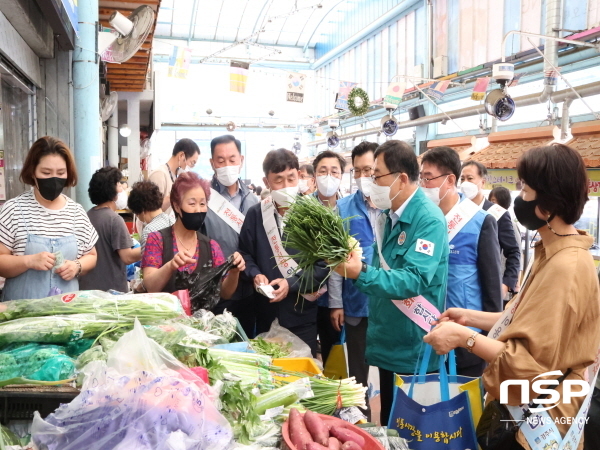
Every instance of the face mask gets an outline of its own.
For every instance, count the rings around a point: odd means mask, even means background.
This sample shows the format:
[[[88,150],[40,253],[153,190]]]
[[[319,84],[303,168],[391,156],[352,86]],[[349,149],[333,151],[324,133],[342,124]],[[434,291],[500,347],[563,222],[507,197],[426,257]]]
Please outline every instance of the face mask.
[[[398,192],[394,197],[394,198],[390,198],[391,187],[396,181],[400,175],[398,175],[394,181],[391,186],[380,186],[373,183],[371,186],[370,198],[374,205],[379,209],[384,210],[392,208],[392,202],[401,191]]]
[[[478,194],[479,190],[478,186],[473,183],[468,181],[465,181],[461,183],[460,189],[463,194],[470,200],[474,199]]]
[[[299,192],[304,193],[308,191],[309,190],[308,181],[309,180],[304,179],[300,179],[298,184],[298,188]]]
[[[127,208],[127,202],[128,198],[127,193],[123,191],[118,193],[117,198],[115,202],[117,211],[118,210],[123,210]]]
[[[227,166],[215,169],[217,179],[222,185],[227,187],[231,186],[236,183],[239,178],[240,169],[240,165],[236,165],[234,166]]]
[[[357,184],[358,189],[362,192],[365,197],[369,197],[371,196],[372,188],[374,184],[371,177],[361,177],[355,180]]]
[[[537,200],[526,201],[520,196],[515,198],[513,207],[516,218],[523,226],[530,230],[537,230],[547,224],[546,220],[541,219],[537,216],[535,211],[537,204]]]
[[[341,179],[329,175],[325,176],[317,176],[317,186],[320,193],[325,197],[332,197],[338,191],[341,181]]]
[[[198,231],[202,226],[205,220],[206,212],[197,212],[191,213],[181,210],[181,216],[180,214],[181,221],[183,225],[187,230],[194,231]]]
[[[422,190],[425,195],[438,207],[440,203],[445,197],[449,191],[447,191],[445,195],[441,198],[439,196],[440,191],[441,187],[429,188],[421,187]],[[447,179],[449,177],[447,176],[444,181],[444,184]]]
[[[278,205],[282,207],[287,207],[294,203],[296,199],[298,192],[298,186],[292,187],[287,187],[280,189],[271,191],[271,196]]]
[[[60,195],[66,184],[66,178],[51,177],[49,178],[36,178],[38,190],[43,198],[49,201],[53,201]]]

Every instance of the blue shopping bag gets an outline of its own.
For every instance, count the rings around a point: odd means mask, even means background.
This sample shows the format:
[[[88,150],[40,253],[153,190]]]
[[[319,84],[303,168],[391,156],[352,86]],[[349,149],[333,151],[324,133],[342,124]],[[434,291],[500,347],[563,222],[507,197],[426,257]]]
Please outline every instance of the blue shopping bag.
[[[400,436],[409,441],[410,450],[478,450],[468,393],[458,388],[473,379],[456,375],[456,363],[453,351],[449,355],[449,375],[445,365],[445,356],[439,356],[439,373],[426,375],[426,372],[432,349],[431,345],[426,345],[420,366],[417,362],[418,372],[408,377],[397,377],[394,389],[394,398],[388,428],[397,430]]]

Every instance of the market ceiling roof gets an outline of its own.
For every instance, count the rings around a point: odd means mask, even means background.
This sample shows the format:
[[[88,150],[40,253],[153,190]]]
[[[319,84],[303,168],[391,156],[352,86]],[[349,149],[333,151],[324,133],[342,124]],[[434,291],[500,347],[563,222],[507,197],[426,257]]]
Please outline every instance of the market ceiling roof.
[[[479,161],[489,169],[515,169],[519,157],[529,149],[540,146],[549,145],[554,139],[553,131],[555,127],[547,126],[543,127],[508,131],[492,133],[488,136],[489,146],[471,156],[469,160]],[[587,121],[573,124],[571,128],[573,139],[565,143],[579,152],[584,160],[587,168],[600,168],[600,121]]]
[[[99,0],[99,17],[101,25],[105,27],[110,27],[108,20],[112,13],[116,10],[127,16],[135,9],[142,5],[149,5],[155,12],[155,24],[146,39],[142,46],[134,56],[124,63],[120,64],[114,63],[106,63],[107,72],[106,77],[110,84],[110,91],[143,91],[145,86],[146,82],[151,54],[152,42],[159,8],[161,5],[161,0],[121,0],[117,1],[105,0]]]
[[[173,38],[232,43],[241,41],[257,32],[264,27],[264,32],[259,33],[252,41],[264,45],[275,45],[299,47],[307,45],[312,48],[316,45],[315,32],[325,20],[332,21],[331,13],[343,13],[338,10],[348,1],[330,0],[212,0],[208,1],[192,0],[162,0],[155,34],[157,38]]]
[[[433,148],[441,146],[446,146],[452,148],[459,154],[461,161],[468,159],[472,155],[476,153],[476,148],[477,140],[475,136],[463,136],[461,137],[451,138],[428,141],[427,145],[428,151]],[[418,157],[419,163],[420,163],[422,156],[427,152],[425,152]]]

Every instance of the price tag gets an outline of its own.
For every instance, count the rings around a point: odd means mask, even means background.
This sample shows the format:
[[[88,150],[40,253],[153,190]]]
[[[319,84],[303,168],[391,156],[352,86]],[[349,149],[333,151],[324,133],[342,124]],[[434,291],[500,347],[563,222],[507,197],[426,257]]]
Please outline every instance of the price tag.
[[[339,417],[343,420],[352,424],[358,423],[358,422],[367,418],[357,407],[347,407],[340,409],[339,413]]]

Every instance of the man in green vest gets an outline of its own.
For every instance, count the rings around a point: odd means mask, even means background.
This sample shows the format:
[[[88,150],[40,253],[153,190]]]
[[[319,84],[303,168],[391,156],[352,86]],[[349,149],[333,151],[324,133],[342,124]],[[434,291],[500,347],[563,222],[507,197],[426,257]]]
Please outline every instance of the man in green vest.
[[[443,312],[447,281],[449,250],[446,221],[440,210],[419,188],[419,166],[413,149],[403,141],[393,140],[382,144],[376,151],[371,199],[376,207],[383,210],[378,222],[377,239],[372,265],[362,262],[357,253],[352,253],[347,263],[338,266],[335,271],[341,275],[355,280],[355,286],[369,297],[369,318],[366,355],[367,362],[379,369],[381,396],[381,424],[387,425],[393,401],[394,373],[412,375],[415,369],[422,340],[432,319],[427,313],[427,309]],[[432,357],[428,368],[430,372],[436,370],[436,363]],[[393,302],[393,300],[406,300],[406,302]],[[414,304],[426,306],[415,308]],[[410,305],[411,309],[403,306]]]

